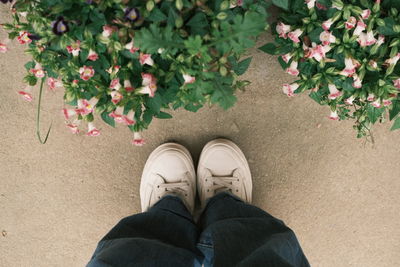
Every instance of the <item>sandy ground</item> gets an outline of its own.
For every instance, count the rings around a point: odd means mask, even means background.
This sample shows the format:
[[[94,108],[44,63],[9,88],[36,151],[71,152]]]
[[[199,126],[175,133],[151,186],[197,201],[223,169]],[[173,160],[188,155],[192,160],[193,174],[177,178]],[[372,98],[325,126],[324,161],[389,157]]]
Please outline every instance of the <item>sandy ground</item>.
[[[295,231],[312,266],[396,266],[400,261],[400,222],[398,212],[400,205],[400,132],[390,132],[388,123],[374,128],[375,145],[356,138],[350,122],[332,122],[327,119],[328,109],[315,103],[305,95],[289,99],[280,92],[281,84],[291,79],[280,68],[275,58],[255,50],[251,51],[254,61],[245,77],[253,82],[246,92],[238,94],[240,102],[226,113],[217,107],[205,108],[196,114],[183,111],[175,112],[172,120],[156,120],[146,134],[148,144],[142,148],[130,146],[131,133],[125,128],[113,129],[102,123],[102,136],[95,138],[70,135],[59,112],[62,105],[62,90],[55,93],[46,92],[43,108],[43,131],[52,120],[53,130],[47,145],[40,145],[35,135],[35,103],[24,103],[16,92],[23,88],[24,64],[28,57],[23,54],[23,47],[14,42],[9,53],[0,55],[0,178],[0,256],[0,266],[83,266],[89,259],[99,239],[121,218],[140,211],[139,187],[141,172],[148,155],[158,145],[169,140],[175,140],[187,146],[196,160],[203,145],[215,137],[224,136],[234,140],[244,151],[248,158],[254,178],[254,204],[282,219]],[[1,21],[6,16],[4,7],[0,12]]]

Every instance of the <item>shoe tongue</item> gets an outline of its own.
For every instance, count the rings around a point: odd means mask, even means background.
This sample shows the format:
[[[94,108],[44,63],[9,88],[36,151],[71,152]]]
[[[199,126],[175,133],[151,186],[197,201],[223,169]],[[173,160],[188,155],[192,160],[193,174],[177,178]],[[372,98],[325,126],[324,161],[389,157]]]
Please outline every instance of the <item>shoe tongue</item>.
[[[234,175],[236,171],[236,170],[221,169],[219,170],[208,170],[210,174],[211,175],[215,177],[230,177],[234,176]]]

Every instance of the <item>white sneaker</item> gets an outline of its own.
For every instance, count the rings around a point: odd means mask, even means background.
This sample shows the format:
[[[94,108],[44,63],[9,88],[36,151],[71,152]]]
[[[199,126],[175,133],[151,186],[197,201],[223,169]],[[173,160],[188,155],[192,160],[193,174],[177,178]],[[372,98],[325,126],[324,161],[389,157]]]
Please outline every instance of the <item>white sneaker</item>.
[[[217,193],[224,191],[228,191],[246,202],[251,203],[252,199],[252,179],[250,169],[246,159],[240,148],[231,141],[224,139],[217,139],[210,142],[204,147],[200,156],[197,173],[197,188],[202,207],[204,208],[208,199],[212,197]]]
[[[141,179],[140,190],[142,212],[146,211],[162,198],[164,195],[175,195],[180,197],[190,212],[193,213],[195,202],[196,183],[195,180],[196,179],[193,161],[189,151],[181,145],[174,143],[166,143],[155,149],[150,155],[145,165]]]

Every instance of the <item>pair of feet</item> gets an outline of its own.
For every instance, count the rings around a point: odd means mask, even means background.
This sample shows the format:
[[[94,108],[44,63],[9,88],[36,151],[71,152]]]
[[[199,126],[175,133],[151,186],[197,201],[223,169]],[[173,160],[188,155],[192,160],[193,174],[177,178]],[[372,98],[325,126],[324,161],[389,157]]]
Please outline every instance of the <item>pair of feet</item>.
[[[201,207],[204,208],[208,199],[220,192],[228,191],[232,194],[246,202],[251,203],[252,193],[252,179],[248,163],[243,153],[237,145],[230,141],[225,139],[217,139],[206,144],[201,153],[196,174],[194,164],[190,152],[182,145],[175,143],[167,143],[160,146],[153,151],[146,162],[143,172],[140,188],[141,203],[142,211],[146,211],[166,195],[174,195],[180,197],[190,212],[193,213],[195,208],[196,191],[199,196]]]

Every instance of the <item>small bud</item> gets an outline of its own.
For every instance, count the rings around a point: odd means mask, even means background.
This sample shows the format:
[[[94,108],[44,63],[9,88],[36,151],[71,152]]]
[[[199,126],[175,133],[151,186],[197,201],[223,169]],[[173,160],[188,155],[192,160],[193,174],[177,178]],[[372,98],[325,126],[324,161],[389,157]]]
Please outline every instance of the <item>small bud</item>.
[[[342,9],[344,6],[343,2],[340,0],[333,0],[332,3],[332,5],[338,8],[338,9]]]
[[[357,15],[361,15],[363,12],[363,11],[360,7],[356,6],[352,6],[351,11]]]
[[[229,8],[230,4],[229,1],[226,0],[222,2],[220,6],[221,11],[222,10],[225,10]]]
[[[378,26],[385,26],[385,21],[383,19],[379,18],[375,20],[377,21],[376,22]]]
[[[400,33],[400,25],[397,24],[393,26],[393,29],[396,33]]]
[[[391,17],[392,16],[397,16],[398,14],[398,10],[396,8],[392,7],[390,10]]]
[[[177,9],[180,11],[182,10],[183,6],[183,1],[181,0],[176,0],[175,4]]]
[[[177,19],[176,17],[175,24],[176,28],[181,28],[183,25],[183,20],[181,16],[180,15]]]
[[[227,13],[223,12],[221,12],[217,15],[217,19],[221,20],[225,20],[227,17]]]
[[[219,69],[219,71],[222,76],[226,76],[228,72],[227,68],[223,66],[222,65]]]
[[[223,64],[227,63],[227,58],[225,57],[221,57],[219,60],[220,63]]]
[[[309,24],[311,21],[312,20],[308,17],[304,17],[306,18],[303,18],[303,23],[305,24]]]
[[[152,11],[155,6],[155,5],[154,1],[151,0],[146,3],[146,8],[149,12]]]

